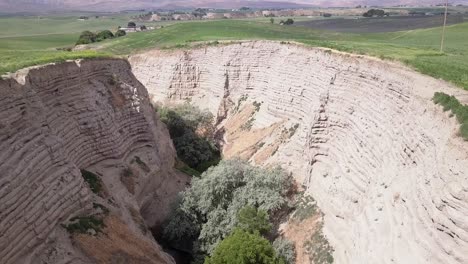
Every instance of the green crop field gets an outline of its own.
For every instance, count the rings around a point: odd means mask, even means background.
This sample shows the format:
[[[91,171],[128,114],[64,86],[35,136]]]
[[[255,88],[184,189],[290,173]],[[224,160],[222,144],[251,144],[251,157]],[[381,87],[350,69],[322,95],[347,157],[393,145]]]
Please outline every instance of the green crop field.
[[[267,23],[263,20],[218,20],[216,21],[197,21],[167,24],[164,28],[147,32],[133,33],[123,37],[89,45],[94,49],[90,51],[67,52],[54,50],[58,47],[73,46],[78,36],[80,31],[87,29],[97,30],[111,27],[114,23],[102,24],[95,21],[77,21],[87,23],[76,26],[74,21],[67,26],[61,25],[56,28],[53,23],[49,25],[49,29],[40,31],[42,35],[35,35],[36,31],[29,29],[23,31],[29,35],[25,36],[20,32],[15,32],[11,29],[0,34],[0,73],[10,72],[26,66],[39,64],[52,61],[85,57],[113,56],[126,55],[153,48],[187,48],[199,41],[233,40],[261,39],[287,41],[297,41],[308,45],[327,47],[344,51],[375,56],[382,58],[402,61],[423,73],[449,81],[468,90],[468,23],[452,25],[447,28],[446,47],[444,54],[439,52],[441,28],[435,28],[385,33],[377,33],[357,34],[320,31],[305,27],[297,26],[283,26]],[[130,18],[126,17],[114,18],[116,25],[124,23]],[[0,32],[4,26],[0,21]],[[61,31],[69,29],[70,33],[65,33]],[[276,23],[281,19],[275,18]],[[61,33],[48,35],[53,32]]]

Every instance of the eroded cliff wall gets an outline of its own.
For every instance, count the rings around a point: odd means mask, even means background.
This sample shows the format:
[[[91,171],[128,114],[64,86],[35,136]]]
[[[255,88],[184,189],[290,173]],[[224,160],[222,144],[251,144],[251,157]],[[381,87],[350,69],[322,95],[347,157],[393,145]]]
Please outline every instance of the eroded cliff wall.
[[[185,187],[185,178],[172,170],[175,154],[171,141],[165,127],[157,118],[149,101],[147,92],[131,73],[129,63],[123,60],[88,60],[46,66],[17,73],[17,79],[0,80],[0,263],[112,263],[120,261],[124,263],[173,263],[172,258],[165,254],[151,236],[147,226],[153,226],[164,219],[171,201],[179,191]],[[71,236],[61,225],[74,216],[86,215],[96,210],[96,204],[111,211],[105,219],[105,234]],[[99,194],[92,193],[80,173],[80,169],[86,169],[98,175],[104,186],[104,191]],[[127,170],[126,175],[122,176],[123,170]]]
[[[259,164],[280,164],[292,172],[314,197],[325,214],[325,232],[335,249],[334,257],[337,263],[468,263],[468,145],[457,135],[458,123],[430,101],[435,91],[441,91],[458,96],[462,100],[468,100],[467,93],[448,84],[419,74],[400,65],[367,58],[323,50],[270,42],[259,41],[185,51],[152,51],[129,58],[134,74],[148,90],[151,99],[164,103],[178,103],[189,101],[203,108],[208,108],[218,116],[220,131],[224,131],[224,153],[226,157],[241,156]]]

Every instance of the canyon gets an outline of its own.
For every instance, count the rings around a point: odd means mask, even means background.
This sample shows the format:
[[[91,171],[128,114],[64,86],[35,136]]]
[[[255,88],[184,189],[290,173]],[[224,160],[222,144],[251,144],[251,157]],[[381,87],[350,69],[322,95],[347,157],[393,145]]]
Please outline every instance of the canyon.
[[[323,232],[333,247],[335,263],[468,263],[468,143],[458,136],[458,122],[430,100],[436,91],[454,95],[463,103],[468,103],[468,93],[443,81],[422,75],[402,65],[373,58],[295,44],[265,41],[246,41],[198,47],[191,50],[155,50],[130,56],[127,61],[122,59],[100,59],[67,62],[21,70],[0,82],[1,105],[0,120],[0,259],[6,263],[174,263],[156,242],[148,228],[157,227],[165,220],[178,193],[189,185],[189,177],[174,169],[176,154],[167,130],[156,114],[157,106],[189,102],[214,114],[224,158],[240,157],[260,166],[281,166],[292,174],[299,185],[316,200],[324,216]],[[69,234],[64,226],[76,216],[102,214],[102,205],[110,212],[104,216],[104,234]],[[101,193],[92,192],[79,170],[87,170],[99,176],[104,187]]]
[[[468,93],[445,82],[419,74],[402,65],[367,57],[279,42],[256,41],[209,47],[186,51],[152,51],[130,57],[133,73],[147,89],[152,100],[164,104],[182,103],[188,101],[215,114],[223,140],[223,154],[225,158],[239,156],[261,166],[280,165],[292,173],[297,181],[315,198],[324,214],[324,232],[335,250],[334,256],[337,263],[466,263],[468,259],[468,228],[466,220],[468,209],[468,153],[467,142],[457,135],[459,125],[430,100],[435,92],[440,91],[454,95],[464,103],[468,103]]]
[[[69,62],[21,71],[12,78],[0,81],[0,89],[2,106],[0,121],[1,152],[0,161],[0,258],[2,263],[173,263],[173,259],[161,250],[148,229],[164,220],[177,193],[185,188],[188,178],[173,169],[175,151],[165,126],[159,121],[148,99],[147,92],[131,73],[129,63],[123,60],[89,60],[77,62]],[[104,219],[106,236],[69,235],[63,226],[74,217],[92,215],[102,210],[111,212]],[[80,174],[83,169],[95,173],[102,180],[103,191],[97,194],[92,192]],[[130,170],[130,175],[121,175],[125,169]]]

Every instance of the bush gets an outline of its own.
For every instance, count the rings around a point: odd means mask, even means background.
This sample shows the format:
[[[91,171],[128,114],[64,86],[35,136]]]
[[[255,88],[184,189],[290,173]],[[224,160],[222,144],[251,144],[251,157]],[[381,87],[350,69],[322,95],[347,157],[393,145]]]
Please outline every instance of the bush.
[[[267,264],[284,263],[283,259],[278,257],[275,252],[269,241],[263,238],[257,233],[252,234],[243,230],[235,229],[233,233],[224,239],[214,251],[211,257],[209,257],[205,260],[205,264],[228,264],[232,263],[241,264]]]
[[[444,93],[440,92],[436,92],[433,98],[433,102],[436,104],[442,105],[444,111],[451,111],[456,117],[458,121],[461,125],[460,130],[460,134],[464,139],[468,141],[468,105],[464,105],[459,102],[454,96],[450,96]]]
[[[246,206],[239,211],[237,218],[238,222],[237,226],[241,229],[247,232],[252,233],[266,234],[271,230],[272,226],[269,221],[269,217],[267,212],[263,210],[259,210],[252,206]]]
[[[110,39],[114,37],[114,35],[111,31],[107,30],[104,30],[100,32],[96,35],[96,41],[101,41],[106,39]]]
[[[121,37],[126,35],[126,32],[123,30],[120,29],[116,31],[115,36],[116,37]]]
[[[100,178],[95,174],[89,171],[82,169],[80,170],[83,178],[88,184],[90,188],[94,193],[99,194],[102,189],[102,184]]]
[[[246,206],[251,206],[269,213],[275,212],[287,204],[286,195],[292,186],[288,175],[282,170],[278,168],[268,170],[252,166],[245,162],[237,160],[220,161],[216,167],[212,167],[202,174],[201,178],[193,178],[192,187],[183,193],[181,202],[176,210],[177,217],[172,217],[164,230],[165,237],[177,244],[177,239],[190,238],[198,238],[198,243],[201,250],[211,253],[218,243],[232,231],[238,224],[238,217],[240,210]],[[242,215],[249,215],[248,209]],[[257,212],[258,219],[263,216]]]
[[[382,17],[385,15],[385,11],[380,9],[371,9],[369,10],[362,15],[365,17],[371,17],[375,16]]]
[[[90,31],[83,31],[80,36],[76,44],[77,45],[89,44],[95,42],[96,40],[96,34]]]
[[[220,153],[213,140],[214,134],[214,116],[208,111],[203,111],[187,103],[173,108],[162,107],[159,112],[162,120],[167,126],[177,152],[178,158],[190,167],[202,172],[212,165],[216,165],[219,161],[220,157]]]
[[[288,19],[285,21],[284,22],[283,20],[279,23],[285,25],[290,25],[294,24],[294,20],[289,18],[290,19]]]
[[[295,205],[295,210],[293,216],[293,218],[298,220],[301,221],[305,220],[311,217],[317,213],[318,212],[318,208],[316,202],[311,196],[302,194],[297,198],[297,201]]]
[[[101,231],[104,226],[103,220],[95,217],[93,216],[87,216],[83,217],[76,217],[71,219],[71,223],[67,225],[63,225],[63,227],[67,229],[67,231],[73,234],[73,233],[77,233],[84,234],[88,232],[88,230],[93,230],[97,233]]]
[[[130,28],[135,28],[136,27],[136,23],[131,21],[132,22],[128,22],[127,27]]]
[[[286,264],[294,264],[296,258],[295,245],[291,241],[281,238],[277,238],[273,243],[273,247],[276,253],[279,257],[283,258]]]
[[[323,234],[321,225],[316,232],[311,236],[311,238],[304,243],[305,251],[309,255],[309,259],[311,263],[324,264],[328,264],[334,262],[333,254],[334,250],[329,243]]]

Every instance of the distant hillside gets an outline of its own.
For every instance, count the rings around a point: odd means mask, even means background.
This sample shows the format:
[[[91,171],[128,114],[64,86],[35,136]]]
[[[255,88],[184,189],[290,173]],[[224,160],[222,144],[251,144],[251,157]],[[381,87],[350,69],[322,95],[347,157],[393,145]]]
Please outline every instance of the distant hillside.
[[[184,8],[209,7],[214,8],[237,8],[245,6],[255,8],[295,8],[319,6],[323,7],[332,6],[351,6],[362,5],[389,6],[409,4],[410,5],[423,5],[436,4],[442,2],[441,0],[427,0],[423,1],[417,0],[340,0],[333,1],[325,0],[299,0],[295,1],[285,0],[281,1],[267,0],[171,0],[131,0],[67,0],[0,0],[0,12],[4,12],[8,13],[15,12],[34,12],[58,10],[111,11],[165,8],[169,9]],[[459,0],[454,3],[464,3],[468,4],[468,0]]]

